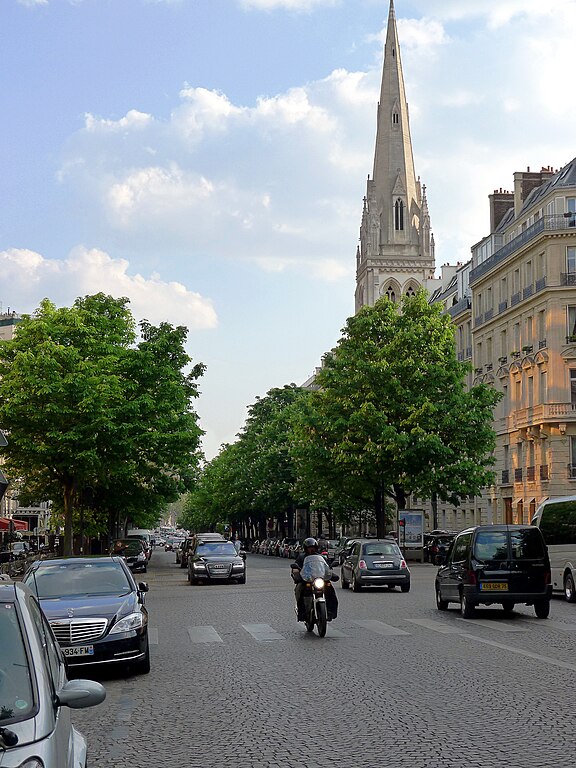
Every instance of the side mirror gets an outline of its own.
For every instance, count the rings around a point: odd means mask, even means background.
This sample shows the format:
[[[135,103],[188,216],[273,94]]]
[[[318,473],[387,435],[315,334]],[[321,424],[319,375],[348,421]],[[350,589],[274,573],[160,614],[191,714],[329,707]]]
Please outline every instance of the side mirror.
[[[141,592],[145,593],[149,591],[149,585],[145,582],[139,582],[138,586],[138,590]]]
[[[106,690],[101,684],[91,680],[86,680],[81,679],[68,681],[58,693],[57,698],[59,706],[66,706],[72,709],[80,709],[94,706],[100,704],[106,697]]]

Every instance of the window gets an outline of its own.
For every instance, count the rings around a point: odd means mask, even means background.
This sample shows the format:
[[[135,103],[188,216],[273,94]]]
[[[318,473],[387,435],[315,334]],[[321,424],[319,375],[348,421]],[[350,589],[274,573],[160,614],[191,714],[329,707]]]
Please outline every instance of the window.
[[[507,277],[503,277],[500,281],[500,302],[504,302],[507,300],[508,296]]]
[[[576,226],[576,198],[566,198],[566,212],[573,214],[569,219],[568,224],[571,228]]]
[[[571,399],[570,401],[572,405],[576,405],[576,369],[570,369],[570,379]]]
[[[410,286],[406,292],[406,296],[410,297],[414,297],[415,296],[415,292],[412,286]]]
[[[504,468],[505,470],[509,470],[509,447],[508,445],[504,445],[504,459],[503,457],[504,464]]]
[[[534,403],[534,380],[533,376],[529,376],[527,381],[528,387],[528,407],[532,407]]]
[[[530,287],[533,282],[533,268],[532,261],[528,261],[525,266],[525,287]]]
[[[476,538],[474,549],[474,554],[477,559],[483,562],[490,561],[503,561],[508,559],[508,534],[504,531],[479,531]]]
[[[402,200],[398,199],[395,204],[395,228],[397,231],[404,230],[404,204]]]
[[[533,529],[515,530],[510,531],[511,556],[513,560],[521,560],[540,559],[545,556],[543,538],[539,530]]]
[[[543,342],[546,338],[546,311],[542,310],[538,312],[537,322],[538,332],[538,339]]]
[[[513,330],[514,338],[514,351],[519,351],[520,349],[520,324],[515,322]]]
[[[507,331],[503,329],[500,333],[500,354],[503,358],[507,356]]]
[[[465,534],[457,538],[454,544],[454,548],[452,554],[452,562],[461,562],[465,560],[467,556],[468,550],[471,542],[472,534]]]
[[[397,112],[394,112],[392,117],[393,119],[393,125],[398,125],[399,123],[399,116]]]
[[[385,294],[390,301],[394,303],[396,302],[396,295],[393,287],[389,286]]]
[[[519,410],[522,406],[522,380],[518,378],[515,382],[515,408]]]
[[[513,275],[513,289],[514,293],[516,293],[520,291],[520,269],[515,269]]]
[[[572,501],[556,501],[545,505],[542,512],[539,526],[547,545],[551,545],[568,544],[572,545],[576,544],[576,502]]]
[[[567,269],[567,273],[576,273],[576,247],[572,246],[566,247]]]
[[[547,371],[544,370],[540,372],[540,403],[546,403],[547,399]]]
[[[568,306],[567,309],[567,333],[570,341],[576,341],[576,306]]]

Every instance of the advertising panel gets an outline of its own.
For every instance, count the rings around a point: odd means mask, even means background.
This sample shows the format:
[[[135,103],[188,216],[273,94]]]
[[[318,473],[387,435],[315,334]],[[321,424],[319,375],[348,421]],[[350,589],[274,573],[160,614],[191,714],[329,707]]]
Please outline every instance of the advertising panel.
[[[399,526],[399,540],[400,546],[409,549],[422,549],[424,542],[424,510],[402,510],[398,512]]]

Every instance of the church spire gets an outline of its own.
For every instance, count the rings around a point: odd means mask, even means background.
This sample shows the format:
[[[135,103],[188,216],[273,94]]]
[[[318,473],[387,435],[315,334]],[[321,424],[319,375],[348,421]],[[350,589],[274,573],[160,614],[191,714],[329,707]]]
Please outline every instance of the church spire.
[[[434,252],[426,193],[415,173],[411,137],[394,2],[390,1],[380,96],[378,105],[376,140],[372,178],[368,180],[360,230],[360,245],[357,263],[356,310],[365,304],[373,305],[378,298],[385,295],[395,301],[405,294],[417,291],[435,271]]]

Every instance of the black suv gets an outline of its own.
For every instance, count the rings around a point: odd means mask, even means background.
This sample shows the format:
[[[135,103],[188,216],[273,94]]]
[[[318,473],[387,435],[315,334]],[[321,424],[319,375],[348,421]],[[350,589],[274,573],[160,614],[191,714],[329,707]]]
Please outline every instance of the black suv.
[[[511,612],[516,604],[521,603],[534,606],[536,617],[544,619],[548,617],[552,590],[549,557],[542,534],[537,527],[524,525],[487,525],[466,529],[457,535],[437,573],[435,581],[436,602],[438,610],[446,610],[450,602],[458,602],[463,618],[472,618],[476,605],[501,604],[505,612]]]

